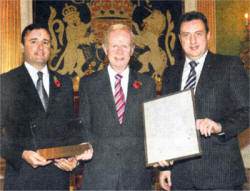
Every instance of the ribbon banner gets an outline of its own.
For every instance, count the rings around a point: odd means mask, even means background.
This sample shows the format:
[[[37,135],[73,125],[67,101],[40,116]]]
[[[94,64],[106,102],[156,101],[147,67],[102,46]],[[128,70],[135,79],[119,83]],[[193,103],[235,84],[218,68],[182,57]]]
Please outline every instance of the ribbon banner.
[[[104,34],[109,26],[116,23],[122,23],[131,27],[135,36],[136,44],[135,52],[131,59],[131,63],[130,67],[142,73],[146,73],[155,79],[158,87],[160,87],[162,76],[165,69],[169,66],[174,65],[176,58],[181,56],[181,48],[177,36],[177,22],[181,14],[182,6],[182,0],[177,1],[129,0],[82,0],[60,1],[42,1],[36,0],[34,3],[34,22],[41,23],[47,26],[52,36],[52,47],[51,56],[49,62],[50,69],[64,75],[69,75],[73,78],[79,81],[81,77],[102,69],[107,62],[101,46]]]

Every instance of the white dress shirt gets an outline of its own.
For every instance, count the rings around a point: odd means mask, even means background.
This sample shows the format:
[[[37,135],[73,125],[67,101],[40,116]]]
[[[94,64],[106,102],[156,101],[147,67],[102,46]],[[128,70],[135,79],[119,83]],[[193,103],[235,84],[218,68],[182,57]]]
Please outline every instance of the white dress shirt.
[[[37,72],[40,72],[37,69],[30,64],[26,62],[24,62],[25,66],[28,71],[29,75],[30,75],[35,86],[36,88],[38,77]],[[45,66],[41,71],[43,74],[43,84],[46,92],[49,97],[49,74],[47,65],[45,65]]]
[[[194,90],[195,93],[196,89],[198,82],[199,81],[202,70],[205,60],[206,56],[208,52],[207,50],[204,55],[200,58],[198,60],[194,60],[194,61],[199,64],[195,67],[196,75],[196,82]],[[182,78],[181,90],[185,89],[184,88],[189,75],[191,68],[190,64],[189,63],[193,60],[191,60],[187,57],[186,57],[183,71]]]
[[[121,84],[122,88],[125,98],[126,101],[127,95],[128,86],[129,74],[129,67],[128,67],[121,73],[119,74],[122,75]],[[108,72],[109,76],[112,89],[112,92],[114,96],[115,94],[115,86],[116,80],[115,75],[116,77],[117,72],[114,71],[110,65],[108,65]]]

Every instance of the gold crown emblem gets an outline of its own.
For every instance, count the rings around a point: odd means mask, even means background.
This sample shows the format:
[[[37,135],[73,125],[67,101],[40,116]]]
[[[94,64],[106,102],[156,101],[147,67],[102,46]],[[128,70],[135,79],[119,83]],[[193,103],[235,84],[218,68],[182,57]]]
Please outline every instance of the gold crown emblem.
[[[89,7],[91,11],[91,15],[92,19],[122,19],[131,20],[132,15],[134,10],[134,8],[130,1],[128,0],[97,0],[90,3]]]
[[[76,7],[72,5],[67,5],[69,4],[65,3],[65,6],[62,11],[62,14],[65,18],[65,16],[70,15],[73,13],[76,13],[77,12],[77,8]]]

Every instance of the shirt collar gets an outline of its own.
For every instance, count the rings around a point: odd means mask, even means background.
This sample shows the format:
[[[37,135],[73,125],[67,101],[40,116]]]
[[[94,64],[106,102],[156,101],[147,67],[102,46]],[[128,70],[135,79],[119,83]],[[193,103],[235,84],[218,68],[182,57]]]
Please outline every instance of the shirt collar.
[[[115,79],[115,76],[117,73],[115,70],[114,71],[110,65],[108,65],[108,71],[110,76]],[[122,76],[124,76],[122,77],[127,79],[129,74],[129,67],[128,67],[121,73],[119,74]]]
[[[208,52],[208,49],[203,55],[203,56],[196,60],[194,60],[195,62],[199,64],[203,64],[205,60],[206,56]],[[186,56],[186,63],[188,63],[192,61],[191,59]]]
[[[37,76],[37,74],[38,70],[33,66],[27,62],[25,61],[24,63],[26,68],[27,68],[28,71],[31,76]],[[42,73],[43,71],[43,75],[49,76],[48,69],[47,65],[45,65],[41,71]]]

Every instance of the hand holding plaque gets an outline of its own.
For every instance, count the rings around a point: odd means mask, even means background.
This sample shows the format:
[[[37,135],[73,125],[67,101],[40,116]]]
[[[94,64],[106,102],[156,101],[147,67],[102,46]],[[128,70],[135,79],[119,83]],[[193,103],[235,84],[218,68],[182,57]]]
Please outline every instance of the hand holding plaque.
[[[82,154],[85,151],[92,148],[91,144],[86,142],[78,145],[74,145],[58,147],[49,148],[41,149],[37,150],[37,153],[42,156],[46,159],[50,159],[63,158],[70,157]]]

